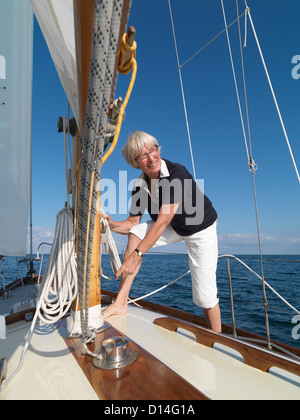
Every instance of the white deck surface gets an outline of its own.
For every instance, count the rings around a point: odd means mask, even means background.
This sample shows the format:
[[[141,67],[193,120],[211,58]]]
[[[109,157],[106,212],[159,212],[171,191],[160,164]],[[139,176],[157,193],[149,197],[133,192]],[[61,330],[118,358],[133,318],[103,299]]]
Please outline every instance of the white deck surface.
[[[245,365],[240,355],[232,350],[219,346],[213,349],[205,347],[197,343],[190,333],[182,330],[174,333],[153,324],[153,320],[160,316],[150,311],[129,306],[128,316],[113,316],[109,320],[113,327],[117,329],[158,358],[210,398],[220,400],[231,400],[248,399],[252,400],[293,399],[300,400],[300,377],[284,372],[265,373]],[[84,374],[69,351],[63,339],[54,327],[40,326],[35,333],[22,369],[7,389],[0,393],[0,400],[11,399],[62,399],[66,400],[77,399],[97,399],[96,395]],[[19,323],[11,325],[8,329],[6,340],[0,340],[0,358],[5,357],[9,359],[9,375],[15,369],[19,362],[22,347],[30,324]]]
[[[36,329],[34,334],[24,362],[23,368],[3,392],[0,393],[0,400],[25,400],[29,399],[40,400],[44,399],[49,400],[70,400],[83,399],[92,400],[98,398],[86,377],[67,347],[63,339],[55,328],[51,326],[41,326]],[[6,357],[9,361],[8,366],[8,376],[12,373],[19,364],[21,352],[23,347],[30,324],[19,322],[8,327],[6,340],[0,340],[0,358]]]
[[[265,373],[244,364],[241,356],[235,351],[220,345],[216,348],[208,348],[197,343],[194,337],[187,331],[171,332],[153,324],[153,319],[160,317],[155,313],[141,309],[129,307],[128,316],[118,317],[111,317],[108,321],[115,327],[162,361],[176,372],[187,380],[211,399],[226,400],[253,399],[257,400],[264,399],[270,400],[275,399],[293,399],[300,400],[300,377],[294,375],[278,369],[272,369],[272,373]]]

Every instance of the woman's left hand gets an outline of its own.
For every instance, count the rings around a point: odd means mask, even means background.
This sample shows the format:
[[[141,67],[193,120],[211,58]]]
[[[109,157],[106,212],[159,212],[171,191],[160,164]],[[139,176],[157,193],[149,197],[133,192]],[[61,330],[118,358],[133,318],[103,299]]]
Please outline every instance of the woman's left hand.
[[[139,267],[142,261],[142,259],[134,250],[123,262],[123,263],[115,275],[115,278],[118,279],[120,275],[125,274],[123,275],[128,276],[134,274]]]

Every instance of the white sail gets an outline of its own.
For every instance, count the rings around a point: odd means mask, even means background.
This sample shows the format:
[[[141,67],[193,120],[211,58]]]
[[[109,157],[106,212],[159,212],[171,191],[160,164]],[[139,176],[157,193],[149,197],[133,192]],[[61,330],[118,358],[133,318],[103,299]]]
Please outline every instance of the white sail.
[[[33,14],[29,0],[0,0],[0,23],[1,27],[0,48],[0,188],[0,255],[11,256],[20,256],[26,254],[28,215],[30,199],[31,124],[32,112],[33,22]]]
[[[77,86],[76,51],[75,45],[74,12],[73,0],[31,0],[31,2],[34,12],[44,36],[54,64],[75,117],[79,126],[80,126],[78,93]]]

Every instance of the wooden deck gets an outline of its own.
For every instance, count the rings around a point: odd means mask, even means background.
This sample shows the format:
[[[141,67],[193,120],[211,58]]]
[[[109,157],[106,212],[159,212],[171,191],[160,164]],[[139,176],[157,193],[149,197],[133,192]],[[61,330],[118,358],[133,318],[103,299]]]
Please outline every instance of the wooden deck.
[[[138,351],[138,360],[131,365],[125,368],[113,370],[103,370],[95,368],[92,363],[92,357],[86,354],[80,339],[65,339],[69,349],[73,354],[100,399],[107,400],[208,400],[208,398],[162,362],[140,346],[131,341],[129,347]],[[101,342],[106,339],[116,336],[125,335],[111,327],[106,331],[97,335],[96,340],[91,346],[90,350],[96,353],[100,353],[101,349]]]

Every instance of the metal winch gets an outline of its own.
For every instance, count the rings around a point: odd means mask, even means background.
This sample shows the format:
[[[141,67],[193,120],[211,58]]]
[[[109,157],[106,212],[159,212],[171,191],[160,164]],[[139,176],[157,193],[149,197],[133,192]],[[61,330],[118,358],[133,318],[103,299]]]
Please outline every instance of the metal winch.
[[[94,366],[101,369],[108,370],[123,368],[131,364],[137,360],[138,356],[138,352],[131,348],[127,348],[130,341],[127,337],[117,336],[116,337],[110,338],[102,342],[102,350],[101,354],[99,358],[94,358],[93,361]]]

